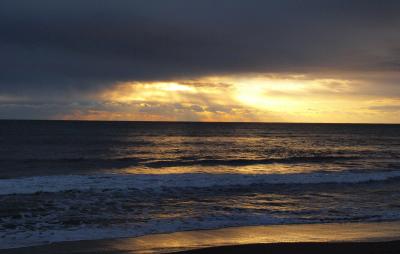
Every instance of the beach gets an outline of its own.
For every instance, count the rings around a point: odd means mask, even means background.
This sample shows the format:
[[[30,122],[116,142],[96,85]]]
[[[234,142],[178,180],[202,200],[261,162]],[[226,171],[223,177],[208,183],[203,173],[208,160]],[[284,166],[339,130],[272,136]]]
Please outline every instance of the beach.
[[[314,224],[239,227],[211,230],[202,230],[149,235],[133,238],[108,239],[104,240],[80,241],[63,242],[39,246],[2,250],[0,254],[23,254],[38,253],[49,254],[58,253],[62,254],[67,253],[137,253],[141,254],[150,253],[173,253],[177,252],[188,253],[398,253],[400,249],[400,222],[383,222],[379,223],[354,223]]]

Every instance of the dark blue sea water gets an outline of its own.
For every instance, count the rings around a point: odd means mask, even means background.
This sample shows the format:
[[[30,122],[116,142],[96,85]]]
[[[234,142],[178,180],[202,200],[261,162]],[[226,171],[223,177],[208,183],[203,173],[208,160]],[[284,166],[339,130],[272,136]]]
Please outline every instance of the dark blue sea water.
[[[0,121],[0,248],[27,246],[59,241],[135,236],[155,233],[237,226],[303,223],[358,222],[400,220],[400,125],[291,124],[229,123],[168,123],[100,122],[24,121]]]

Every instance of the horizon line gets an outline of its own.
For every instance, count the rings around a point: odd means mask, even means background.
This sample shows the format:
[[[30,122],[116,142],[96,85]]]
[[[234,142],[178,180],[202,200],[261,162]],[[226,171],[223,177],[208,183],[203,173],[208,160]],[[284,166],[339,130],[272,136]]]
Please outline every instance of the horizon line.
[[[273,121],[269,122],[257,121],[196,121],[174,120],[169,121],[163,120],[96,120],[74,119],[67,119],[69,120],[63,119],[9,119],[5,118],[5,119],[0,118],[0,121],[47,121],[52,122],[50,121],[59,122],[116,122],[149,123],[198,123],[202,124],[213,123],[239,124],[241,123],[246,124],[324,124],[351,125],[400,125],[400,123],[396,123],[384,122],[380,123],[366,122],[367,123],[359,122],[283,122]]]

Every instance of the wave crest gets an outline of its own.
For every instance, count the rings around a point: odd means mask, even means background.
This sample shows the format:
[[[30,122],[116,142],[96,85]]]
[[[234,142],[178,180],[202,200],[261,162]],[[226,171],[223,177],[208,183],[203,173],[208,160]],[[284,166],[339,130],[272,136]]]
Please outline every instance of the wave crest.
[[[347,172],[317,173],[272,174],[216,174],[198,173],[176,174],[109,174],[87,175],[69,175],[41,176],[12,179],[0,179],[0,195],[23,194],[31,194],[39,192],[58,192],[74,190],[85,190],[136,189],[143,190],[150,189],[163,191],[166,188],[202,188],[221,187],[244,186],[270,184],[268,185],[285,184],[323,184],[321,183],[348,184],[361,183],[373,181],[384,181],[400,177],[400,171],[390,171],[386,172],[365,173]]]

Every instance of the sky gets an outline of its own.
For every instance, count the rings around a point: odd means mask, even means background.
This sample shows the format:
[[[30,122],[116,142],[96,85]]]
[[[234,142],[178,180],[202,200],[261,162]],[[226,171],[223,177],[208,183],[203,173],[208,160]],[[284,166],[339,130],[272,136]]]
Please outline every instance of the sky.
[[[386,123],[400,123],[400,0],[226,0],[112,0],[1,0],[0,5],[0,119],[128,120],[185,121],[319,122]]]

